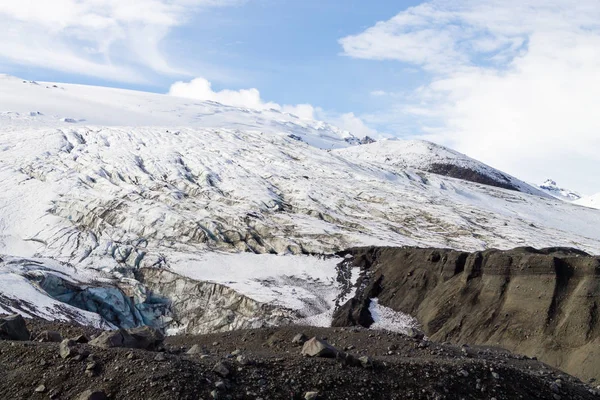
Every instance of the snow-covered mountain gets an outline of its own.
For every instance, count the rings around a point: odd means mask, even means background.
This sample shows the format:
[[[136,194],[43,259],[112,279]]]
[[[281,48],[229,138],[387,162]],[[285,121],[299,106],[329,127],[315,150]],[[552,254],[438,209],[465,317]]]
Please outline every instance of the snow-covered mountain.
[[[356,245],[403,245],[449,247],[470,250],[524,246],[572,246],[600,254],[600,212],[557,200],[522,182],[453,151],[425,142],[386,141],[351,147],[352,135],[325,123],[304,120],[274,111],[261,112],[155,94],[85,86],[26,82],[7,76],[0,78],[0,255],[0,311],[76,320],[98,326],[153,324],[169,330],[195,332],[294,322],[328,324],[335,304],[347,295],[358,274],[332,253]],[[506,189],[481,183],[481,177],[505,184]]]
[[[548,179],[538,186],[541,190],[555,197],[563,200],[572,202],[581,199],[581,195],[578,193],[571,190],[559,187],[555,180]]]
[[[600,193],[590,196],[584,197],[574,202],[576,204],[587,207],[593,208],[600,209]]]
[[[366,148],[352,148],[340,150],[339,153],[351,158],[367,162],[372,162],[384,168],[392,167],[397,170],[414,169],[474,182],[522,192],[539,196],[546,197],[545,193],[518,179],[458,152],[428,141],[418,140],[387,140],[373,143]]]

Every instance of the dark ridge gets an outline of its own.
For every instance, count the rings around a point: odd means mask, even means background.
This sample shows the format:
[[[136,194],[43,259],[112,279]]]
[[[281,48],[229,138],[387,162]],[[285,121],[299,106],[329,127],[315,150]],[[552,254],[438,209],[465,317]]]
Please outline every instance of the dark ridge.
[[[497,346],[539,358],[574,375],[587,379],[600,379],[600,323],[598,315],[600,300],[600,258],[576,249],[561,247],[538,249],[523,247],[505,251],[494,249],[469,253],[446,249],[367,247],[347,250],[338,254],[348,258],[344,261],[362,269],[354,298],[334,312],[333,326],[340,327],[358,325],[369,327],[373,322],[369,309],[371,299],[376,297],[381,305],[412,316],[418,320],[426,334],[434,340]]]
[[[511,184],[509,178],[503,175],[499,175],[499,179],[495,179],[489,176],[473,170],[471,169],[449,164],[437,163],[433,163],[426,171],[436,174],[468,181],[515,191],[520,191],[517,187]]]

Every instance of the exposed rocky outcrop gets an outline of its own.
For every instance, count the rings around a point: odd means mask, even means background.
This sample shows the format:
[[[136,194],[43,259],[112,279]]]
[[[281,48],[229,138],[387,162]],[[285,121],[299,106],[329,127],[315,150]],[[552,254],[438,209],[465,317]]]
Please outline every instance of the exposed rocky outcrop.
[[[429,172],[441,175],[464,180],[476,183],[480,183],[485,185],[498,187],[510,190],[519,191],[518,187],[511,183],[511,179],[501,173],[491,174],[486,174],[471,168],[464,167],[448,163],[449,164],[439,163],[432,163],[426,170]]]
[[[416,317],[422,325],[423,330],[434,340],[500,346],[516,352],[536,357],[582,378],[600,378],[600,322],[598,317],[600,301],[600,257],[595,257],[574,249],[556,248],[537,250],[530,248],[520,248],[508,251],[490,250],[472,253],[443,249],[393,248],[360,248],[341,253],[342,256],[353,255],[352,263],[362,269],[355,297],[336,310],[333,326],[356,325],[369,326],[372,322],[368,309],[371,298],[378,298],[379,304]]]

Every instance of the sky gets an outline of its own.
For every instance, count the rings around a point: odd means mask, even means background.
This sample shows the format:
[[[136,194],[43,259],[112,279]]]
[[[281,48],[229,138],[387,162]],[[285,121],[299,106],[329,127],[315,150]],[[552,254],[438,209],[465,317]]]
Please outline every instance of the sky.
[[[540,183],[548,177],[585,195],[600,192],[600,22],[600,3],[596,0],[447,0],[416,1],[380,0],[155,0],[1,0],[0,19],[4,37],[0,44],[0,71],[26,79],[111,86],[169,94],[252,108],[278,108],[305,118],[324,120],[359,135],[380,138],[420,138],[446,145],[529,182]]]

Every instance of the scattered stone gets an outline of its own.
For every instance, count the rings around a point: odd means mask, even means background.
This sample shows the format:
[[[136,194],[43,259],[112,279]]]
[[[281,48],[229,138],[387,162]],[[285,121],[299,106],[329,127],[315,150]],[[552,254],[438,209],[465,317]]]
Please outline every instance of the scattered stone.
[[[305,342],[302,349],[301,354],[310,357],[320,357],[335,358],[339,351],[335,348],[323,340],[313,337],[313,338]]]
[[[97,391],[87,390],[83,392],[75,399],[78,400],[108,400],[108,398],[104,391]]]
[[[84,344],[89,342],[89,339],[84,335],[79,335],[72,339],[75,342],[80,344]]]
[[[319,393],[317,392],[306,392],[305,396],[304,397],[305,400],[315,400],[319,397]]]
[[[216,389],[223,391],[226,390],[226,386],[225,382],[221,381],[217,381],[215,384]]]
[[[224,363],[220,362],[219,362],[217,363],[216,363],[212,370],[219,375],[224,378],[226,378],[230,373],[229,369],[227,367]]]
[[[59,348],[59,353],[61,357],[61,358],[65,359],[74,357],[78,354],[77,353],[76,349],[74,348],[75,344],[76,343],[69,339],[65,339],[60,343]]]
[[[308,339],[308,337],[302,333],[297,333],[292,340],[292,344],[299,346],[304,345],[304,344]]]
[[[43,331],[36,337],[35,341],[40,342],[50,342],[59,343],[63,341],[62,335],[58,332],[54,331]]]
[[[22,316],[18,314],[16,314],[1,318],[0,319],[0,340],[28,341],[30,338],[30,334],[26,326],[26,322]]]
[[[423,332],[415,328],[410,327],[410,328],[407,329],[405,335],[413,339],[420,340],[422,340],[424,337],[425,336]]]
[[[361,364],[362,367],[365,368],[369,368],[373,367],[373,362],[371,358],[367,356],[363,356],[358,359]]]
[[[164,335],[156,329],[148,326],[125,330],[121,329],[112,331],[106,331],[101,334],[90,342],[90,345],[102,348],[113,348],[117,347],[126,348],[135,348],[149,350],[157,350],[162,344],[164,340]]]
[[[191,355],[202,354],[203,352],[203,350],[199,345],[195,344],[186,352],[186,354]]]

